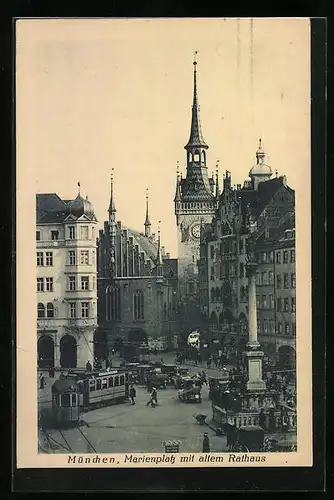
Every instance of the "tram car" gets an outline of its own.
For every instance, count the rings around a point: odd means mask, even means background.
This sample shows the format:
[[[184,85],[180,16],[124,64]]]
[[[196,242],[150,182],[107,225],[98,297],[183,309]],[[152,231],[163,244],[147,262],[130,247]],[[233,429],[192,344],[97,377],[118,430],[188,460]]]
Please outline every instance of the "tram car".
[[[100,406],[108,405],[126,401],[128,396],[128,388],[127,373],[124,371],[117,370],[102,373],[92,372],[86,373],[78,371],[72,371],[63,378],[55,381],[52,387],[52,404],[53,418],[56,424],[61,425],[74,424],[79,422],[79,416],[81,411],[88,411]]]

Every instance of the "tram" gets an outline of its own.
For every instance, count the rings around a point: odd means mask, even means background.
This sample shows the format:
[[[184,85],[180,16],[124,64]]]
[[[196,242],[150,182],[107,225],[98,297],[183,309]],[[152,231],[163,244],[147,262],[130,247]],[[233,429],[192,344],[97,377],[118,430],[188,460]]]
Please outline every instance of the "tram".
[[[93,372],[88,373],[77,370],[73,370],[63,378],[55,381],[52,387],[52,405],[53,419],[57,425],[75,424],[79,422],[80,411],[89,411],[99,406],[114,404],[126,401],[128,396],[127,391],[127,373],[121,369],[103,373]]]

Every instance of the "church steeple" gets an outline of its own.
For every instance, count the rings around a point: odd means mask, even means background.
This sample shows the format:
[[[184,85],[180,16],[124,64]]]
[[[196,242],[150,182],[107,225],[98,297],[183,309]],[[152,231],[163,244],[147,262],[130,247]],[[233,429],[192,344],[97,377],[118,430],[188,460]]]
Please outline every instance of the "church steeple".
[[[144,225],[145,229],[145,236],[148,237],[149,237],[151,233],[150,234],[151,223],[149,217],[149,212],[148,195],[148,189],[146,189],[146,216]]]
[[[220,196],[219,184],[219,180],[218,169],[219,159],[217,159],[216,168],[216,191],[215,196],[216,194],[216,199],[218,200]]]
[[[156,268],[157,276],[163,275],[162,274],[162,268],[163,264],[161,252],[161,242],[160,229],[160,225],[161,221],[159,221],[158,232],[158,243],[156,261]]]
[[[197,63],[196,59],[197,51],[195,51],[195,55],[193,64],[194,68],[193,79],[194,77],[193,90],[193,96],[192,115],[190,135],[189,140],[185,147],[185,149],[189,150],[193,148],[198,148],[198,147],[207,149],[208,147],[204,140],[201,128],[200,118],[199,114],[200,108],[198,103],[197,86]]]
[[[110,181],[110,201],[108,210],[109,214],[109,222],[115,222],[115,218],[116,210],[114,201],[113,190],[113,170],[115,169],[112,169],[112,171]]]

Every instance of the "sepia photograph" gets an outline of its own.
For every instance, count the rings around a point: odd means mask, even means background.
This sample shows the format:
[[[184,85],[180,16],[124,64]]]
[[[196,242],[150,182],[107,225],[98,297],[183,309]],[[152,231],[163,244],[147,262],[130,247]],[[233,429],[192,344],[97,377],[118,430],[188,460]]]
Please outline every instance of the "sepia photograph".
[[[247,18],[175,19],[24,19],[16,21],[17,323],[17,443],[18,467],[144,467],[165,466],[207,467],[312,465],[311,209],[310,72],[310,20],[306,18]]]

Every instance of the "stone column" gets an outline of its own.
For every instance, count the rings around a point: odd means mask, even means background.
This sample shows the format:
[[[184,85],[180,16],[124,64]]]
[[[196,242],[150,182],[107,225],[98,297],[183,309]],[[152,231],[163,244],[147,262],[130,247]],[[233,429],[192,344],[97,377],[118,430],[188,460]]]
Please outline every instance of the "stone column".
[[[256,292],[256,277],[255,266],[248,266],[248,270],[249,276],[248,280],[249,286],[248,284],[249,294],[248,300],[249,328],[249,337],[247,345],[250,346],[259,346],[259,343],[257,339],[257,315]]]
[[[264,355],[261,349],[261,347],[257,339],[257,315],[256,292],[256,268],[257,266],[255,262],[249,262],[247,266],[248,270],[249,306],[248,317],[249,337],[247,347],[246,355],[248,367],[248,371],[247,392],[252,393],[263,393],[266,389],[266,385],[262,378],[262,363]],[[252,406],[256,405],[256,401],[252,402]]]

